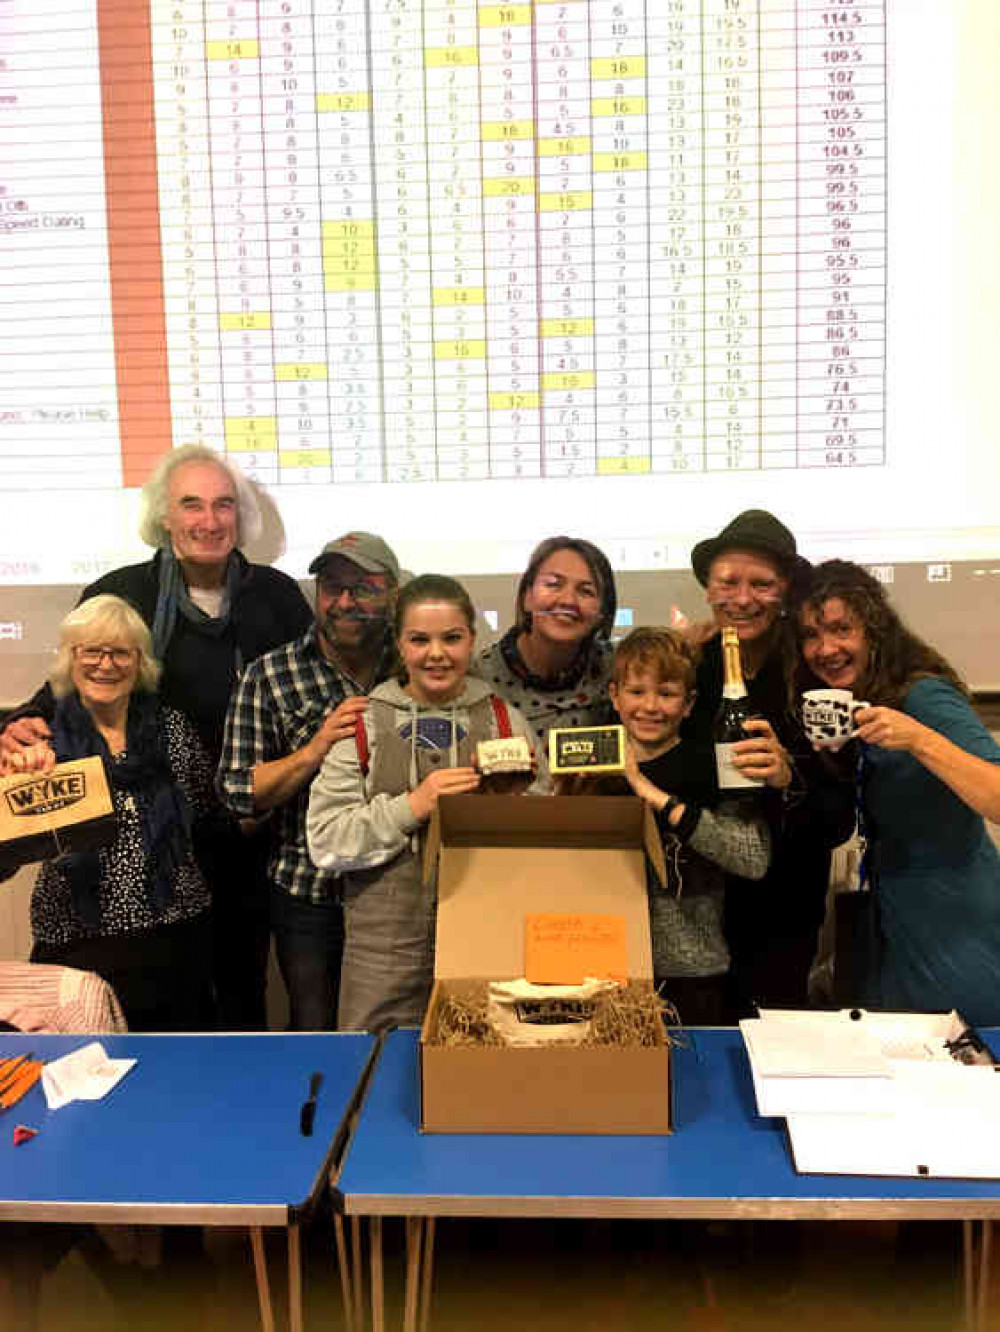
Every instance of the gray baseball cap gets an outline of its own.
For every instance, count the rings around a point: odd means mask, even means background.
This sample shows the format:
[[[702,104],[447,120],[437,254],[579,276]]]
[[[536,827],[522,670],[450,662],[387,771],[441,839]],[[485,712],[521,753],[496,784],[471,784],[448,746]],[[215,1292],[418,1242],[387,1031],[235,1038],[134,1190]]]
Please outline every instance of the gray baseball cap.
[[[354,531],[328,542],[311,563],[308,571],[311,575],[318,573],[329,559],[340,556],[368,572],[386,574],[397,586],[400,582],[400,567],[394,552],[382,538],[368,532]]]

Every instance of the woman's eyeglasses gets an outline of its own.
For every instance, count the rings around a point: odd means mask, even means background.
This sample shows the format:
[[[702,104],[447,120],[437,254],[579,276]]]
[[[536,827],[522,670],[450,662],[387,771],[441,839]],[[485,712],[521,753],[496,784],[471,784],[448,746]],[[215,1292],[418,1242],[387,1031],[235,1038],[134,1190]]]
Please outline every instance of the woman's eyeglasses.
[[[85,666],[99,666],[105,658],[109,659],[114,667],[121,669],[127,668],[132,662],[136,649],[131,648],[87,646],[75,646],[73,650],[76,660]]]

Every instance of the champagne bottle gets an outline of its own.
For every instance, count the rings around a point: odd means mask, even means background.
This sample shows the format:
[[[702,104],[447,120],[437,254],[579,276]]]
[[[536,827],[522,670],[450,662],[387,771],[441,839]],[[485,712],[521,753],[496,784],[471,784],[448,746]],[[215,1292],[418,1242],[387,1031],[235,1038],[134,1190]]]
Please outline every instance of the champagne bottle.
[[[733,746],[739,741],[749,738],[743,727],[744,722],[754,716],[743,679],[737,631],[731,627],[724,627],[721,631],[723,670],[723,694],[713,725],[713,734],[718,784],[721,793],[736,796],[753,793],[764,785],[762,780],[746,776],[733,763]]]

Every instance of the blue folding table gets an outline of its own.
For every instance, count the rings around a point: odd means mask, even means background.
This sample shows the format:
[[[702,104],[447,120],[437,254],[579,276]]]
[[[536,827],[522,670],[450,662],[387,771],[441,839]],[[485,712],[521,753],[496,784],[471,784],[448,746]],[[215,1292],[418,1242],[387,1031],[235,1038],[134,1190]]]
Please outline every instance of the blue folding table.
[[[274,1328],[261,1228],[280,1225],[288,1230],[290,1323],[294,1332],[302,1327],[299,1220],[338,1167],[360,1096],[375,1059],[376,1039],[367,1035],[309,1034],[60,1036],[14,1035],[0,1034],[0,1058],[28,1052],[47,1062],[97,1039],[111,1058],[135,1058],[137,1063],[102,1101],[79,1101],[50,1112],[39,1083],[16,1105],[0,1114],[0,1220],[146,1224],[245,1225],[250,1229],[263,1328]],[[323,1074],[311,1135],[301,1133],[301,1111],[313,1072]],[[12,1140],[17,1123],[39,1130],[37,1136],[16,1148]],[[338,1231],[342,1275],[347,1267],[342,1231]],[[350,1322],[354,1304],[345,1288],[345,1304]]]
[[[966,1312],[970,1327],[981,1323],[987,1282],[991,1220],[1000,1215],[1000,1181],[801,1175],[795,1171],[782,1120],[759,1118],[742,1037],[735,1029],[697,1029],[682,1034],[683,1044],[674,1051],[672,1086],[676,1132],[671,1136],[447,1135],[419,1133],[418,1033],[409,1031],[390,1034],[371,1082],[335,1192],[335,1204],[347,1214],[371,1218],[373,1325],[383,1327],[381,1217],[407,1217],[406,1329],[428,1327],[435,1216],[622,1218],[830,1219],[961,1219],[965,1224]]]

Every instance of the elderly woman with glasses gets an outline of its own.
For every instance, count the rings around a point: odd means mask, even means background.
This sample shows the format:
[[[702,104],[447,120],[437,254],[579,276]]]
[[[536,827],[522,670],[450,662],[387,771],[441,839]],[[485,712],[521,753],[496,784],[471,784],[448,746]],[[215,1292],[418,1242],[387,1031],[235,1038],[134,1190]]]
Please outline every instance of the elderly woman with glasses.
[[[161,668],[152,655],[151,636],[141,617],[128,603],[113,595],[100,595],[83,602],[64,619],[50,683],[57,702],[49,738],[3,756],[3,771],[45,770],[55,763],[96,755],[103,758],[112,794],[116,826],[113,841],[98,852],[65,854],[42,865],[32,896],[33,962],[55,963],[98,974],[114,988],[132,1030],[202,1030],[211,1023],[209,890],[192,852],[192,821],[209,810],[212,800],[212,765],[191,722],[183,714],[158,702],[156,691]]]

